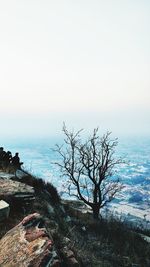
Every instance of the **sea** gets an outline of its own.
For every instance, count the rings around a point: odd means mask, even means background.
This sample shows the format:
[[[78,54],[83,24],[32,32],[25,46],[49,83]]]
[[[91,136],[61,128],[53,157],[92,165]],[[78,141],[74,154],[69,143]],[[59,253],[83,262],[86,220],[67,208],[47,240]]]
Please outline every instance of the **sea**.
[[[126,137],[118,139],[118,145],[116,148],[116,157],[121,157],[127,162],[118,168],[115,175],[120,179],[124,186],[124,188],[119,196],[115,198],[111,205],[116,213],[122,213],[130,215],[133,219],[136,215],[136,217],[143,218],[146,222],[150,220],[150,137],[131,137]],[[70,198],[66,193],[66,187],[67,185],[66,178],[62,176],[58,168],[54,163],[61,160],[59,155],[54,152],[55,144],[59,144],[63,143],[63,139],[59,138],[58,139],[54,138],[23,138],[11,139],[7,138],[3,140],[0,146],[4,147],[5,151],[11,151],[13,155],[17,152],[19,152],[20,159],[23,163],[23,168],[32,174],[36,176],[52,183],[57,189],[61,196],[65,198]]]

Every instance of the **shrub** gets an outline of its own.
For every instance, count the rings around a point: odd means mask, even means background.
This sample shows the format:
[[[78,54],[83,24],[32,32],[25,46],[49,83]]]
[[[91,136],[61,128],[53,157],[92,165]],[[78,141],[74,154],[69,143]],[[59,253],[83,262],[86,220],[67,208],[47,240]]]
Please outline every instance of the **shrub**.
[[[49,182],[44,181],[42,178],[38,178],[25,171],[24,170],[25,174],[26,175],[20,178],[15,177],[14,179],[26,184],[35,188],[36,193],[44,191],[45,192],[47,192],[50,198],[54,205],[55,204],[60,202],[60,197],[58,193],[56,188]]]

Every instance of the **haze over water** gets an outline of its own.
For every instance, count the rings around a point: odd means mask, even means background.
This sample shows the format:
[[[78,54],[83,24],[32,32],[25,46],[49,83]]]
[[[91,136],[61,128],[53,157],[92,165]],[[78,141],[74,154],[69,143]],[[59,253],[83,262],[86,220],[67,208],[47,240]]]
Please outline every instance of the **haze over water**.
[[[146,202],[147,205],[150,205],[150,145],[150,138],[128,138],[130,137],[120,139],[116,152],[116,157],[120,156],[125,159],[129,163],[126,165],[124,165],[118,169],[116,174],[127,187],[131,187],[130,192],[128,196],[129,200],[134,194],[135,198],[135,201],[139,201]],[[10,150],[13,154],[17,151],[19,152],[21,161],[25,162],[24,163],[24,168],[33,174],[44,179],[53,183],[61,193],[65,191],[64,186],[66,183],[65,177],[60,177],[61,173],[60,172],[53,163],[60,160],[59,155],[53,152],[51,148],[54,148],[55,143],[63,143],[63,139],[46,139],[42,140],[40,139],[36,140],[29,139],[31,140],[17,140],[13,141],[7,140],[2,144],[6,150]],[[137,193],[135,197],[136,191]]]

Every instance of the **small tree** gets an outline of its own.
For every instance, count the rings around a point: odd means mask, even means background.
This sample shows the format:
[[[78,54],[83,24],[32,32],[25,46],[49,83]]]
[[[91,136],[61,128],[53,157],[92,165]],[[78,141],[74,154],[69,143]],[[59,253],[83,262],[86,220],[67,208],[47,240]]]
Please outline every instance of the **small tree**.
[[[68,178],[68,188],[70,196],[74,196],[89,206],[90,206],[93,212],[93,217],[98,220],[100,209],[102,208],[109,202],[114,198],[114,197],[123,187],[119,180],[114,178],[115,167],[123,162],[120,158],[115,160],[114,155],[115,149],[118,143],[117,139],[113,140],[109,139],[111,134],[109,131],[100,138],[98,134],[98,128],[94,130],[92,136],[88,138],[85,142],[81,142],[80,135],[81,130],[75,133],[73,131],[69,132],[64,123],[63,128],[63,132],[65,137],[63,146],[57,145],[55,150],[61,157],[61,162],[55,162],[60,168],[63,175]]]

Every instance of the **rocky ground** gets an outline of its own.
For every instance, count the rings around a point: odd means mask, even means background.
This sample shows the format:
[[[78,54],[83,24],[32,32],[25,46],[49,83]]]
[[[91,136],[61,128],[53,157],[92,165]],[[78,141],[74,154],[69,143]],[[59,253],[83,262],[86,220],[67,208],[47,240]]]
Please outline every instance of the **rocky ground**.
[[[63,267],[144,267],[150,267],[150,246],[148,240],[144,240],[144,236],[148,236],[149,232],[141,232],[137,229],[130,229],[124,224],[111,217],[107,220],[102,219],[98,221],[93,220],[91,213],[87,209],[81,202],[60,200],[56,190],[51,184],[46,184],[40,180],[37,181],[33,176],[27,175],[17,178],[14,176],[7,178],[6,175],[0,181],[0,199],[7,201],[10,205],[9,216],[4,216],[0,223],[0,266],[9,267],[20,267],[24,266],[31,267],[50,267],[54,266]],[[6,190],[6,185],[10,189]]]

